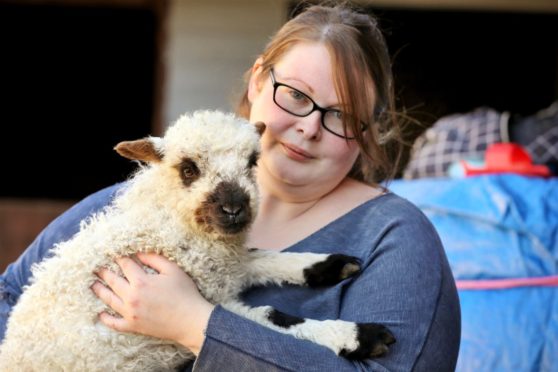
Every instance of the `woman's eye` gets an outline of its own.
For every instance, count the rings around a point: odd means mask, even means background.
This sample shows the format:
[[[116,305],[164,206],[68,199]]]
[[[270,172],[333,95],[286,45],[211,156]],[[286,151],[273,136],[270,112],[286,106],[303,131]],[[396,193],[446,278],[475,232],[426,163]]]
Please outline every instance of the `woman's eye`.
[[[291,97],[295,100],[300,101],[306,100],[307,98],[304,94],[294,89],[289,92]]]
[[[343,112],[335,110],[333,110],[332,113],[336,119],[340,120],[342,121],[344,116]]]

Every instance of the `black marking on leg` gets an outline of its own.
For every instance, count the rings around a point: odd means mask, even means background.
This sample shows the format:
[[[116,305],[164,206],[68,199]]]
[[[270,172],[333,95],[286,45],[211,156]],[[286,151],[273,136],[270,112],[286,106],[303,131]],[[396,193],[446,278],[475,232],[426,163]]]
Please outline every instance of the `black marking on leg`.
[[[357,338],[359,346],[354,350],[341,349],[340,355],[346,358],[356,360],[362,360],[368,358],[373,358],[380,357],[386,354],[389,350],[388,346],[396,342],[395,338],[386,327],[380,324],[372,323],[361,323],[357,325]]]
[[[288,328],[294,325],[304,323],[305,319],[289,315],[279,311],[274,308],[268,315],[268,319],[274,324],[280,327],[284,328]]]
[[[310,267],[303,270],[303,274],[307,284],[311,287],[327,286],[336,284],[345,279],[360,272],[360,267],[359,260],[354,257],[341,254],[332,254],[323,261],[315,264]]]

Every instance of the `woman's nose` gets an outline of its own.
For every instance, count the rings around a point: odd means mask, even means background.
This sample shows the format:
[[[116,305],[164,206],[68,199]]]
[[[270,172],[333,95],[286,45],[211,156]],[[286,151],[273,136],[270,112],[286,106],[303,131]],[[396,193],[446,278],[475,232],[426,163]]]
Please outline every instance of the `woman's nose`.
[[[321,117],[322,113],[317,110],[305,117],[300,117],[297,121],[296,128],[298,132],[302,133],[305,139],[312,140],[317,140],[320,138],[322,130],[321,125]]]

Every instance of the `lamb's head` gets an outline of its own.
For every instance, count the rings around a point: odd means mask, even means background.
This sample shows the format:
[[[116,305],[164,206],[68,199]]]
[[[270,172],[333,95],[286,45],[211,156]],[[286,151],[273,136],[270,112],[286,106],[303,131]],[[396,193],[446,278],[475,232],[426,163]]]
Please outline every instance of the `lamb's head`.
[[[172,213],[193,228],[201,232],[212,235],[232,237],[245,232],[255,217],[258,205],[258,196],[254,170],[259,154],[259,139],[265,127],[262,123],[252,124],[231,114],[214,111],[197,111],[190,115],[185,115],[179,118],[176,123],[169,127],[163,138],[151,137],[139,140],[120,143],[115,149],[124,157],[151,163],[145,173],[151,173],[144,178],[153,179],[152,191],[165,207],[172,209]]]

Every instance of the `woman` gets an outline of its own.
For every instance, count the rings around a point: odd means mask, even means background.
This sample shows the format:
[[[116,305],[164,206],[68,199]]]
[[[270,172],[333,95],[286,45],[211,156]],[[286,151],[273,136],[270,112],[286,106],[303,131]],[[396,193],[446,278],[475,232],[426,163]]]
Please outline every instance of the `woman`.
[[[285,25],[274,37],[248,73],[247,89],[237,111],[252,122],[263,121],[268,126],[262,138],[262,153],[258,164],[257,177],[261,192],[261,206],[249,237],[249,245],[257,248],[289,251],[338,252],[358,257],[362,262],[362,273],[335,286],[318,290],[290,286],[253,288],[245,293],[245,301],[252,305],[269,305],[294,316],[319,319],[341,319],[385,324],[397,338],[386,357],[355,362],[337,356],[321,346],[270,330],[207,302],[199,293],[191,279],[174,264],[156,254],[142,254],[137,258],[158,271],[159,275],[147,275],[129,257],[117,260],[127,278],[121,278],[106,269],[98,274],[109,285],[96,284],[92,287],[96,294],[123,317],[100,314],[100,320],[108,326],[123,332],[136,332],[177,341],[197,354],[195,369],[201,371],[340,370],[447,371],[455,369],[460,336],[459,304],[452,276],[442,246],[431,224],[415,207],[378,185],[378,177],[394,174],[392,135],[397,134],[393,106],[392,83],[387,48],[374,20],[347,8],[314,6],[309,8]],[[44,231],[30,249],[4,274],[4,313],[14,302],[28,278],[29,263],[40,259],[54,242],[67,238],[76,231],[79,221],[94,210],[110,202],[114,187],[93,195],[59,218]]]

